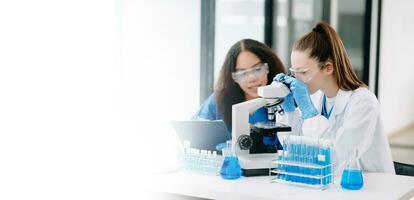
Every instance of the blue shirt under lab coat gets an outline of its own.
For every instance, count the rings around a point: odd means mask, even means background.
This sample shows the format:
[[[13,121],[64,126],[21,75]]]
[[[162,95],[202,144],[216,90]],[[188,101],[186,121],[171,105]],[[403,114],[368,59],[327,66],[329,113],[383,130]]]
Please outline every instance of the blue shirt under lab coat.
[[[204,101],[199,110],[194,117],[199,118],[211,120],[218,120],[223,119],[223,115],[218,112],[218,108],[217,106],[215,93],[213,93]],[[264,121],[268,121],[267,109],[263,107],[257,110],[252,114],[249,117],[249,123],[253,124],[257,122]],[[231,130],[231,127],[228,127],[229,130]]]

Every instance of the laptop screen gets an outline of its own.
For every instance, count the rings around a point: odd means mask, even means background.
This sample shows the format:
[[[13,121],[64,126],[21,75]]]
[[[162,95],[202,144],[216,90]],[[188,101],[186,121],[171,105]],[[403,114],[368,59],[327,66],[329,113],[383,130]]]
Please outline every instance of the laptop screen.
[[[221,143],[225,143],[226,141],[231,139],[231,133],[227,129],[225,123],[221,120],[216,120],[212,121],[208,120],[188,120],[186,121],[173,121],[171,122],[176,132],[179,137],[181,142],[188,141],[190,142],[190,147],[199,149],[204,150],[209,150],[216,151],[216,145]]]

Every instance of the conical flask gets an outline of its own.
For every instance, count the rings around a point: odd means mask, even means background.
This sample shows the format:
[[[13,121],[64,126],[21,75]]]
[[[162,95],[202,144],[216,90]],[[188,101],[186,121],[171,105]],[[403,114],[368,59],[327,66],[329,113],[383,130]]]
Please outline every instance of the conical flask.
[[[242,173],[238,158],[236,155],[232,146],[231,140],[230,140],[226,142],[226,147],[222,150],[224,159],[223,158],[223,163],[220,172],[220,174],[222,178],[232,180],[237,179],[241,177]]]
[[[363,186],[363,177],[362,172],[358,159],[358,152],[359,151],[355,150],[354,154],[349,158],[346,164],[346,168],[344,170],[342,174],[341,183],[342,188],[350,190],[358,190],[362,188]]]

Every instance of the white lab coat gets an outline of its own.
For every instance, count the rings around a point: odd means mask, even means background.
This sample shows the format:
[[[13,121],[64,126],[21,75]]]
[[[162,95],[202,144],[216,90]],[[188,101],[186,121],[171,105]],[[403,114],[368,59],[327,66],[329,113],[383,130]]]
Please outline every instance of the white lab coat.
[[[333,142],[335,152],[334,156],[335,164],[335,173],[341,173],[347,161],[357,147],[359,160],[361,167],[364,171],[377,172],[382,172],[395,174],[394,168],[388,141],[383,131],[380,115],[378,102],[374,94],[366,88],[360,88],[352,91],[339,90],[337,94],[332,112],[330,116],[329,120],[321,115],[323,94],[320,90],[311,96],[312,102],[320,114],[316,116],[305,120],[301,120],[299,108],[294,111],[296,112],[286,113],[278,118],[280,123],[281,122],[292,126],[292,134],[297,134],[301,135],[331,139]]]

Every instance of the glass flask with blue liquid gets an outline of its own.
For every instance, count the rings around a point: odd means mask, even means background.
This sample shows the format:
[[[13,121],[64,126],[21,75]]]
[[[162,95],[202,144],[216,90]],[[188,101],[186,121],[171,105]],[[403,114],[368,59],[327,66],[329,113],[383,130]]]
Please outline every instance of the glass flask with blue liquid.
[[[222,166],[220,172],[221,177],[225,179],[232,180],[234,180],[240,178],[242,174],[242,171],[239,162],[238,158],[235,153],[234,149],[232,147],[231,140],[230,140],[226,142],[226,147],[222,149],[223,157],[224,157]]]
[[[363,186],[363,178],[362,171],[359,164],[358,157],[358,151],[356,150],[354,154],[347,162],[346,167],[343,172],[342,174],[341,183],[342,188],[350,190],[358,190],[362,188]]]

